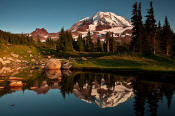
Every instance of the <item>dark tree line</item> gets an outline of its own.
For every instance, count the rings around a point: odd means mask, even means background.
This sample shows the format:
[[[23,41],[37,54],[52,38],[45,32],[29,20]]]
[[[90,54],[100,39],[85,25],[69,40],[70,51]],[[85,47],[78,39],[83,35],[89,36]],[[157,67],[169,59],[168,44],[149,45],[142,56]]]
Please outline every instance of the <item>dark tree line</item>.
[[[46,40],[46,46],[50,47],[51,48],[55,48],[56,47],[56,43],[53,39],[49,38]],[[40,40],[39,39],[39,41],[40,41]]]
[[[79,35],[77,39],[73,39],[72,36],[71,32],[67,31],[63,31],[65,30],[63,28],[60,33],[60,35],[59,39],[56,43],[58,53],[60,51],[72,51],[89,52],[100,52],[115,53],[119,51],[121,46],[115,39],[113,36],[113,34],[109,32],[107,34],[106,32],[105,41],[101,41],[101,39],[100,38],[92,39],[92,36],[90,30],[85,37],[82,37],[82,35]]]
[[[34,42],[32,38],[24,35],[25,34],[12,34],[8,32],[5,32],[0,30],[0,43],[3,44],[4,43],[5,44],[10,43],[8,44],[22,45],[30,45],[34,44]]]
[[[167,106],[169,110],[171,107],[173,96],[175,88],[175,86],[173,84],[163,83],[158,82],[154,83],[145,82],[141,80],[137,80],[132,82],[133,87],[135,96],[134,99],[135,99],[134,104],[135,115],[138,116],[144,116],[147,110],[146,104],[147,105],[148,103],[148,106],[149,112],[151,116],[157,116],[158,114],[158,110],[160,103],[164,101],[163,97],[165,97],[167,102]]]
[[[60,33],[59,40],[57,42],[57,46],[56,44],[57,51],[73,51],[74,50],[73,45],[73,38],[71,32],[67,31],[63,31],[65,30],[63,28]]]
[[[143,116],[148,113],[152,116],[157,116],[158,114],[158,109],[160,105],[160,102],[166,102],[167,104],[166,103],[167,108],[171,108],[172,101],[173,99],[173,95],[175,91],[175,86],[172,84],[168,83],[154,82],[154,83],[147,81],[134,78],[130,78],[120,75],[113,75],[105,73],[104,74],[96,73],[91,74],[87,73],[81,73],[83,74],[78,74],[73,76],[69,76],[63,75],[63,78],[61,84],[60,82],[61,87],[61,91],[62,95],[66,98],[66,96],[72,93],[73,93],[74,87],[78,85],[80,91],[83,91],[83,87],[88,84],[88,89],[87,91],[90,95],[92,91],[92,87],[94,82],[97,84],[101,85],[101,83],[106,84],[108,89],[115,87],[115,83],[118,82],[124,82],[133,83],[129,86],[126,84],[128,83],[121,83],[125,86],[130,88],[133,88],[134,96],[133,98],[134,100],[133,106],[135,113],[136,116]],[[104,79],[104,82],[102,82],[102,79]],[[110,94],[113,91],[109,91]],[[162,98],[166,97],[165,98],[165,99]]]
[[[174,34],[171,28],[167,17],[165,17],[165,21],[163,26],[161,26],[160,20],[157,27],[155,16],[154,18],[154,12],[153,3],[151,0],[150,5],[150,9],[147,10],[146,20],[145,23],[143,23],[142,18],[141,7],[141,3],[138,4],[137,1],[133,6],[132,16],[131,20],[133,25],[133,29],[131,45],[131,51],[136,52],[134,53],[144,54],[142,55],[160,54],[169,56],[173,56],[175,51],[174,52],[175,45],[175,41]]]

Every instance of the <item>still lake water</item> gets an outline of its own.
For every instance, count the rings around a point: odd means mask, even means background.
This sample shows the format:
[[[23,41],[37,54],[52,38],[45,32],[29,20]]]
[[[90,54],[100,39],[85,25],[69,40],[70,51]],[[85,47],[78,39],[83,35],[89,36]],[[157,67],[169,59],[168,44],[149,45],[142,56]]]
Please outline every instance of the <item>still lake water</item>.
[[[9,81],[4,81],[0,82],[0,115],[3,116],[68,116],[72,115],[77,116],[133,116],[135,115],[140,116],[146,115],[161,116],[175,116],[175,85],[173,81],[167,82],[163,81],[159,81],[159,79],[145,79],[146,74],[139,75],[122,73],[122,74],[103,73],[68,71],[54,71],[56,70],[48,71],[32,70],[26,69],[12,76],[20,77],[24,78],[23,82],[24,86],[22,87],[9,87]],[[152,78],[158,78],[155,74]],[[8,80],[4,77],[0,77],[6,80]]]

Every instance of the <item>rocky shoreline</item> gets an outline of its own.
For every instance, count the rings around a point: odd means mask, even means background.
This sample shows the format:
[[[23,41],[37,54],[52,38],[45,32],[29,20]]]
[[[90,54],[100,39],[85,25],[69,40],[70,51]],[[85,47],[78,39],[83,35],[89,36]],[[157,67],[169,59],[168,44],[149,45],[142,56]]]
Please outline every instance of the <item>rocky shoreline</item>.
[[[48,56],[42,57],[40,56],[34,57],[30,51],[28,51],[26,52],[30,55],[30,59],[28,60],[24,60],[24,58],[19,56],[20,55],[12,53],[9,56],[5,56],[1,58],[0,59],[0,77],[7,76],[9,76],[17,74],[22,70],[26,68],[30,68],[32,70],[38,69],[55,70],[62,70],[60,69],[66,70],[70,69],[72,66],[72,62],[70,60],[64,59],[60,59],[52,58],[52,56]]]

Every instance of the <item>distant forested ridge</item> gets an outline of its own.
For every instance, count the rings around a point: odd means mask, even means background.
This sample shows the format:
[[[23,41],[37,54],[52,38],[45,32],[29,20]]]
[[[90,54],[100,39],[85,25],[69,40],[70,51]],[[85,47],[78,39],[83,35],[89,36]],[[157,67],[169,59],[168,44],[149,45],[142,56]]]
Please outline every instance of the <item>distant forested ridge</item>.
[[[0,30],[0,44],[7,44],[8,42],[8,44],[23,45],[32,45],[34,42],[32,38],[24,35],[25,34],[14,34],[7,32],[3,32],[5,31]]]

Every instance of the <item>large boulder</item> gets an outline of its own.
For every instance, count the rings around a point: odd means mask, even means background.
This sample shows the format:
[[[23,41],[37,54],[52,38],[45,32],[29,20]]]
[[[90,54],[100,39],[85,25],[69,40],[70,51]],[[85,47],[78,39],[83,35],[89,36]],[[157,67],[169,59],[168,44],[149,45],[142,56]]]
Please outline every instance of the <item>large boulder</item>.
[[[58,59],[50,59],[47,63],[46,62],[45,69],[50,70],[56,70],[61,69],[61,61]]]

